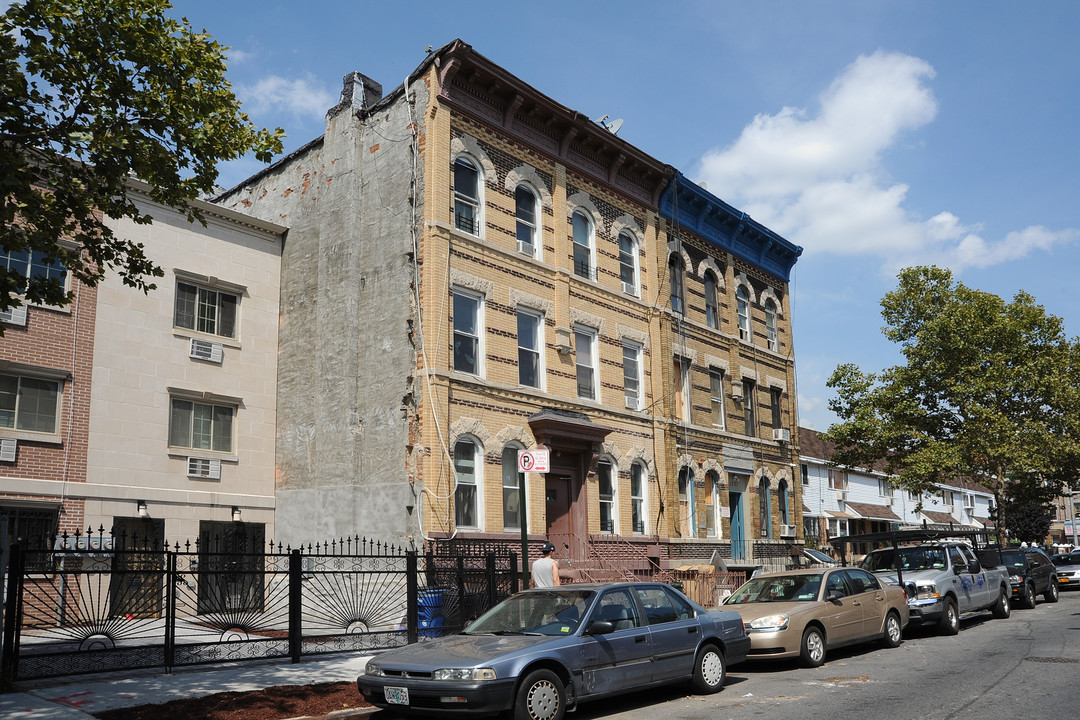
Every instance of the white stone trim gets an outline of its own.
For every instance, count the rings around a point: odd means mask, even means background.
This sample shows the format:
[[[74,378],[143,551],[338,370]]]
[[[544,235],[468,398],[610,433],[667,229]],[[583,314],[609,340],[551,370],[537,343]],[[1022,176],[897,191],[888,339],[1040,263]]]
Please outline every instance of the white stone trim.
[[[703,279],[705,275],[706,270],[712,270],[717,280],[717,285],[718,289],[726,292],[726,283],[724,273],[717,264],[714,258],[710,257],[706,257],[698,266],[697,271],[697,275]]]
[[[778,388],[785,392],[787,391],[787,384],[784,379],[769,375],[766,375],[766,385],[770,387]]]
[[[493,187],[497,187],[497,173],[493,163],[482,149],[475,138],[467,134],[451,140],[451,153],[454,160],[460,155],[465,154],[470,156],[480,164],[484,175],[484,183]]]
[[[724,373],[730,375],[730,365],[728,360],[707,354],[705,356],[705,366],[707,367],[718,368],[724,371]]]
[[[751,303],[757,303],[757,296],[750,281],[744,273],[739,273],[734,277],[734,281],[736,288],[741,285],[745,287],[748,293],[749,299]]]
[[[530,431],[521,426],[507,426],[498,432],[495,436],[495,443],[499,448],[500,455],[510,443],[516,443],[521,445],[528,449],[534,448],[537,445],[535,439]]]
[[[679,254],[683,259],[685,272],[692,274],[695,270],[688,254],[677,239],[668,240],[668,258],[673,254]],[[665,272],[668,266],[667,258],[665,258],[664,266]]]
[[[777,317],[783,317],[783,307],[774,289],[770,287],[766,287],[760,294],[760,304],[764,307],[766,299],[772,299],[775,304]]]
[[[480,421],[475,419],[463,417],[459,419],[450,425],[449,432],[451,453],[454,446],[463,436],[470,436],[475,438],[480,442],[482,446],[481,450],[486,454],[492,444],[493,437]]]
[[[759,382],[759,375],[756,369],[739,365],[739,377],[743,379],[748,379],[754,381],[757,385]]]
[[[647,332],[631,328],[617,324],[616,329],[616,333],[619,338],[629,340],[639,345],[644,349],[649,349],[650,339]]]
[[[687,347],[685,344],[675,343],[672,348],[673,355],[690,360],[692,364],[697,364],[697,352],[695,349]]]
[[[491,297],[494,291],[494,283],[456,269],[451,269],[450,274],[450,284],[480,293],[487,297]]]
[[[504,182],[504,188],[511,193],[515,192],[518,186],[523,183],[531,186],[538,193],[542,206],[550,209],[553,205],[552,195],[546,184],[535,169],[528,165],[522,165],[508,172]]]
[[[554,311],[554,301],[538,297],[511,287],[509,291],[510,304],[513,306],[521,306],[544,313],[547,316],[551,316]]]
[[[576,308],[570,308],[570,321],[572,326],[577,325],[582,325],[587,326],[597,331],[598,335],[604,335],[605,320],[601,317]]]
[[[644,233],[639,227],[637,219],[628,213],[624,213],[613,221],[611,227],[611,235],[616,238],[623,231],[627,231],[635,237],[639,250],[644,239]]]

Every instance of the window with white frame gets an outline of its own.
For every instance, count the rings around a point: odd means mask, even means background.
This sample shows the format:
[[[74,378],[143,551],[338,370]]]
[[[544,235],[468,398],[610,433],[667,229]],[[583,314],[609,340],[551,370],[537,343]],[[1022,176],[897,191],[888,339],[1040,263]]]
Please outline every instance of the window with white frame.
[[[719,500],[719,488],[720,482],[718,473],[714,470],[711,470],[706,473],[706,502],[705,515],[706,537],[711,538],[718,538],[720,534],[719,530],[720,524],[718,519],[720,503]]]
[[[481,462],[483,455],[477,443],[470,439],[459,439],[454,446],[454,466],[456,486],[454,493],[455,515],[455,525],[460,528],[479,528],[481,493]]]
[[[518,251],[534,258],[539,257],[540,239],[540,225],[538,220],[539,200],[534,190],[526,184],[521,184],[515,189],[516,215],[516,230]]]
[[[21,431],[56,434],[58,430],[62,383],[57,380],[10,374],[0,374],[0,427]]]
[[[742,382],[743,388],[743,403],[745,430],[746,435],[755,438],[757,434],[756,421],[755,392],[755,381],[744,378]]]
[[[743,285],[739,285],[736,291],[736,304],[739,332],[739,339],[747,341],[751,341],[750,310],[750,296],[747,288]]]
[[[680,509],[679,522],[682,537],[693,537],[693,524],[695,516],[694,495],[694,475],[691,468],[685,466],[680,469],[678,477],[678,488]]]
[[[829,488],[833,490],[844,491],[848,490],[848,477],[846,471],[839,468],[830,467],[828,470],[828,482]]]
[[[685,263],[681,255],[673,252],[669,258],[670,297],[671,309],[675,312],[681,314],[685,314]]]
[[[780,522],[783,525],[791,525],[788,492],[788,485],[786,480],[781,479],[778,483],[777,499]]]
[[[723,388],[723,371],[720,369],[710,369],[710,389],[712,426],[724,430],[726,424]]]
[[[711,270],[705,271],[704,284],[706,319],[708,327],[714,329],[719,329],[719,317],[717,299],[717,291],[718,285],[716,275]]]
[[[234,452],[234,429],[237,407],[232,405],[198,402],[174,396],[171,400],[171,407],[169,427],[169,447],[230,453]]]
[[[894,489],[892,484],[886,479],[878,479],[879,493],[882,497],[889,498],[894,498]]]
[[[228,292],[208,286],[204,286],[178,279],[176,287],[176,293],[174,313],[174,326],[181,328],[228,338],[237,338],[238,311],[240,300],[239,294]]]
[[[774,351],[778,350],[777,310],[776,304],[770,297],[765,302],[764,307],[768,348]]]
[[[646,469],[641,462],[635,462],[631,465],[630,476],[631,512],[632,532],[636,534],[642,534],[646,533],[647,515],[647,497],[646,493],[648,485]]]
[[[482,222],[482,204],[481,189],[483,185],[483,179],[479,164],[470,157],[463,155],[456,158],[454,164],[454,224],[457,229],[473,235],[479,236]]]
[[[758,487],[759,501],[760,537],[765,538],[771,537],[771,516],[770,493],[770,482],[764,477],[760,479]]]
[[[642,346],[632,341],[623,340],[623,366],[625,397],[625,407],[634,410],[640,410],[643,404],[642,385]]]
[[[503,531],[521,529],[519,500],[521,483],[524,475],[518,471],[518,454],[522,448],[512,445],[507,445],[504,449],[502,455],[502,485]]]
[[[600,529],[602,533],[614,533],[616,529],[616,519],[615,515],[616,503],[616,487],[614,466],[609,459],[599,459],[597,465]]]
[[[830,538],[842,537],[848,535],[848,523],[846,519],[840,518],[830,518],[828,520],[828,534]]]
[[[631,233],[624,231],[619,234],[618,240],[619,250],[620,276],[623,292],[637,297],[639,293],[638,278],[639,274],[638,267],[638,261],[637,240]]]
[[[578,397],[593,400],[599,400],[596,367],[597,369],[597,330],[582,326],[575,326],[575,347],[577,390]]]
[[[689,359],[680,357],[674,358],[676,385],[675,402],[676,416],[678,420],[689,423],[691,419],[691,364]]]
[[[812,540],[817,541],[821,536],[820,518],[803,514],[804,536],[808,543]]]
[[[542,334],[543,324],[543,316],[536,312],[518,308],[517,313],[518,354],[519,385],[541,389],[543,380],[543,338]]]
[[[573,256],[575,275],[588,279],[595,279],[595,233],[593,220],[585,211],[577,209],[572,214]]]
[[[455,371],[478,375],[482,375],[482,335],[480,331],[482,324],[483,299],[481,295],[455,288],[453,294],[453,367]]]

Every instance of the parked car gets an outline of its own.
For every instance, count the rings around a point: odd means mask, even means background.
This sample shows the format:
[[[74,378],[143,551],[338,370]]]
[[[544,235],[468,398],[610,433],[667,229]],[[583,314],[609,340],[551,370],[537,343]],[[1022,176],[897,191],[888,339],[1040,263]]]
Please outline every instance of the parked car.
[[[1071,552],[1073,553],[1057,554],[1052,556],[1051,561],[1056,567],[1056,572],[1059,588],[1063,589],[1080,587],[1080,552]]]
[[[1059,593],[1057,569],[1055,565],[1044,552],[1036,548],[1009,547],[1000,550],[1002,564],[1008,569],[1012,597],[1024,608],[1035,608],[1036,596],[1041,594],[1046,602],[1057,602]]]
[[[497,605],[456,635],[430,640],[381,654],[368,663],[356,685],[366,701],[378,707],[414,715],[451,714],[470,717],[511,711],[518,720],[557,720],[580,702],[668,683],[689,682],[697,692],[712,693],[721,690],[728,665],[744,661],[750,645],[739,614],[730,610],[706,610],[670,586],[659,583],[574,584],[519,592]]]
[[[799,658],[805,666],[816,667],[824,663],[827,650],[846,645],[880,639],[889,647],[898,647],[909,618],[906,596],[900,588],[882,584],[871,574],[858,568],[838,567],[761,574],[740,586],[725,602],[725,606],[734,609],[742,616],[751,644],[749,659]]]

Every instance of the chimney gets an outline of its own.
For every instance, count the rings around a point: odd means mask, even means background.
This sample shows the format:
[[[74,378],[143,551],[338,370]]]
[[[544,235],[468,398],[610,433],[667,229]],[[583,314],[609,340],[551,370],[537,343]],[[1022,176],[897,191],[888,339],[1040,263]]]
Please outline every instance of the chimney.
[[[382,98],[382,86],[370,78],[358,72],[353,71],[343,77],[343,87],[338,105],[331,109],[327,115],[335,115],[349,107],[355,113],[368,110]]]

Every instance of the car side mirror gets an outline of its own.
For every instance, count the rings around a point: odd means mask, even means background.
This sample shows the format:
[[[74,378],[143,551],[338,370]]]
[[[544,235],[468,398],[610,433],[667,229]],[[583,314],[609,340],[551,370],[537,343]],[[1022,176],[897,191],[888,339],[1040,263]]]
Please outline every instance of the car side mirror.
[[[967,565],[954,565],[953,568],[954,574],[959,575],[967,571]]]
[[[593,635],[600,635],[609,634],[614,631],[615,627],[613,622],[606,620],[593,620],[589,625],[586,631],[586,634]]]
[[[835,603],[840,601],[843,597],[838,591],[832,590],[827,593],[825,600],[829,602]]]

